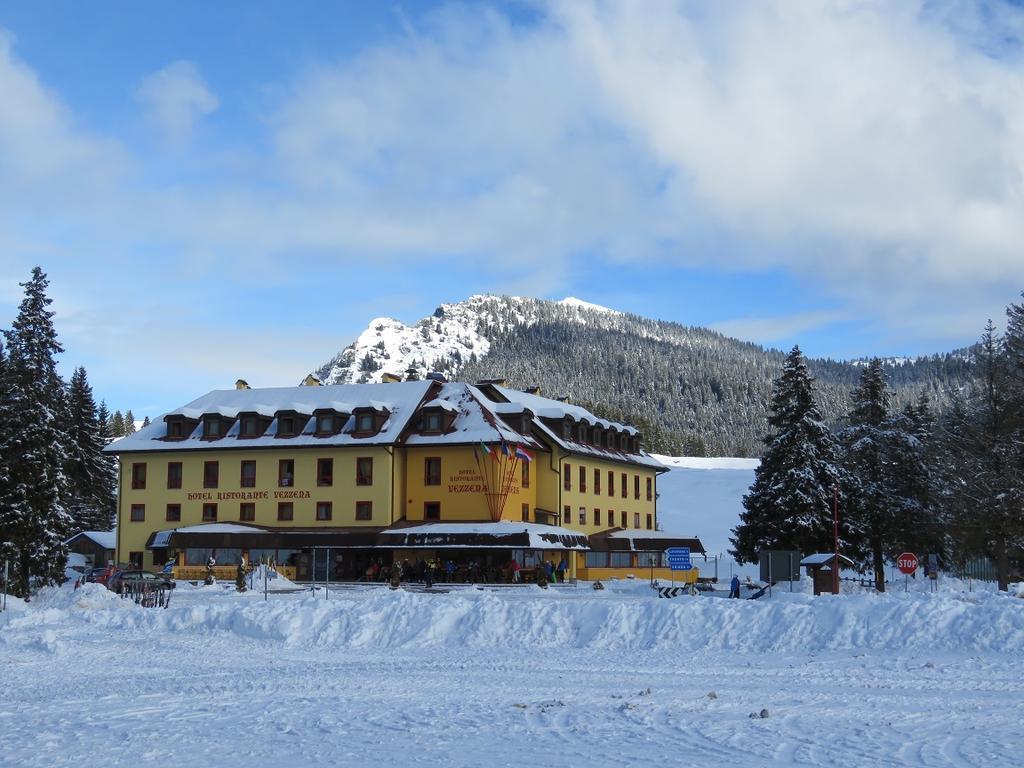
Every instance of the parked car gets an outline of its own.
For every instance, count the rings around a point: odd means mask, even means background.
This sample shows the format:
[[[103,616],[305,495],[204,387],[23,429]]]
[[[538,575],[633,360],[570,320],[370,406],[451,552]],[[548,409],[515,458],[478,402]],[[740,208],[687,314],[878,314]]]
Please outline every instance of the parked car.
[[[137,569],[124,569],[116,572],[111,576],[107,582],[107,587],[113,591],[120,591],[123,584],[130,582],[145,582],[160,587],[168,589],[173,589],[177,586],[173,580],[161,575]]]
[[[107,567],[101,567],[99,568],[91,568],[84,573],[83,580],[84,583],[93,583],[106,584],[107,576]]]

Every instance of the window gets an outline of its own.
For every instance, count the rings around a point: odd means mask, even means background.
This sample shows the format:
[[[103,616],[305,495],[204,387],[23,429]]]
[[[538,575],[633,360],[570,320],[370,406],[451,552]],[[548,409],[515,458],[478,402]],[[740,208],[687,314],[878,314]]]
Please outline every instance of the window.
[[[571,522],[571,509],[569,505],[565,505],[563,509],[563,522],[567,524]]]
[[[651,530],[653,527],[653,515],[649,513],[646,516],[646,529]]]
[[[365,433],[371,433],[375,431],[375,417],[373,413],[361,413],[356,416],[356,432]]]
[[[256,483],[256,464],[255,460],[245,460],[241,462],[241,472],[240,487],[255,487]]]
[[[652,478],[648,477],[646,480],[646,498],[649,502],[653,500],[653,483]]]
[[[586,478],[587,472],[585,467],[581,465],[579,468],[579,490],[582,494],[586,492]]]
[[[361,457],[356,459],[356,485],[367,486],[373,484],[373,457]]]
[[[259,418],[255,415],[245,415],[240,418],[240,424],[239,437],[248,438],[258,437],[260,435],[259,422]]]
[[[333,483],[333,458],[321,458],[317,460],[317,486],[331,486]]]
[[[146,489],[146,469],[147,465],[144,463],[132,463],[132,489]]]
[[[620,516],[621,521],[620,528],[628,528],[628,520],[626,511],[621,511]]]
[[[295,419],[293,416],[283,416],[279,418],[277,434],[280,437],[294,436],[296,434]]]
[[[614,471],[610,470],[608,472],[608,496],[614,496]]]
[[[594,508],[594,526],[601,526],[601,510],[598,508]]]
[[[219,481],[219,461],[206,461],[204,464],[204,488],[217,488]]]
[[[529,504],[522,504],[521,515],[522,513],[522,522],[529,522],[530,518],[530,509]]]
[[[319,435],[328,435],[336,433],[336,416],[332,413],[322,413],[317,415],[316,424],[316,433]]]
[[[530,488],[530,462],[523,461],[521,465],[521,488]]]
[[[601,492],[601,470],[596,468],[594,470],[594,493],[599,495]]]
[[[586,525],[586,508],[581,506],[579,509],[579,525]]]
[[[628,552],[611,552],[609,557],[610,563],[610,567],[617,568],[628,568],[632,567],[632,554]]]
[[[220,419],[216,418],[208,418],[203,420],[203,435],[204,439],[217,439],[221,437],[222,433],[222,425]]]
[[[585,562],[587,568],[602,568],[608,566],[608,553],[604,552],[585,552]]]
[[[130,511],[130,522],[143,522],[145,519],[145,505],[141,504],[132,504]]]
[[[185,435],[183,422],[179,420],[173,420],[167,422],[168,427],[167,438],[177,440],[184,439]]]
[[[316,509],[316,520],[321,521],[332,520],[332,502],[317,502]]]
[[[564,490],[571,490],[571,464],[566,463],[563,468],[563,486]]]
[[[250,522],[255,521],[255,503],[240,503],[239,520],[244,521]]]
[[[641,526],[641,516],[639,512],[635,512],[634,515],[633,527],[639,529]]]
[[[294,460],[288,459],[279,460],[279,487],[288,487],[294,485]]]
[[[441,461],[440,457],[429,457],[425,459],[425,475],[424,484],[430,486],[437,486],[441,485]]]
[[[202,522],[215,522],[218,516],[217,503],[208,503],[203,505],[202,510]]]
[[[628,498],[628,477],[626,473],[621,473],[621,494],[622,498]]]
[[[167,504],[166,509],[166,521],[173,522],[177,522],[181,520],[181,504]]]
[[[182,486],[182,462],[169,462],[167,470],[167,489],[180,489]]]
[[[139,551],[129,552],[129,564],[134,569],[142,569],[143,565],[143,552]]]
[[[355,507],[355,519],[359,521],[368,521],[372,520],[372,502],[368,501],[357,501]]]
[[[443,418],[441,413],[437,412],[427,412],[423,418],[423,427],[422,431],[427,432],[443,432]]]
[[[440,520],[440,502],[425,502],[424,507],[424,518],[428,520]]]
[[[293,521],[294,512],[293,503],[289,502],[278,502],[277,519],[280,521]]]
[[[640,476],[635,474],[634,479],[634,497],[637,501],[640,499]]]

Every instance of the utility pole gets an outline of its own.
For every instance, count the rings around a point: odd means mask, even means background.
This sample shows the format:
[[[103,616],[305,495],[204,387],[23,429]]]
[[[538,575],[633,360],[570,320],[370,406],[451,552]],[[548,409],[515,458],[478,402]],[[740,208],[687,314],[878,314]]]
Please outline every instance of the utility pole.
[[[840,582],[839,581],[840,556],[839,551],[839,538],[838,527],[839,523],[838,500],[838,484],[834,483],[833,487],[834,501],[834,541],[835,557],[833,569],[833,594],[838,595]]]

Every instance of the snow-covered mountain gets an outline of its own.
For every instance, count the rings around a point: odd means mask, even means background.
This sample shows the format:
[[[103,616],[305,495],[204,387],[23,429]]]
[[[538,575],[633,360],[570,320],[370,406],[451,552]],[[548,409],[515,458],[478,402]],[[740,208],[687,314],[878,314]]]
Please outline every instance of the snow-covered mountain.
[[[324,384],[379,382],[386,373],[406,378],[412,370],[419,379],[433,371],[455,374],[467,363],[485,356],[491,349],[490,337],[516,327],[529,327],[538,321],[541,307],[556,305],[564,310],[561,314],[564,321],[595,324],[602,317],[623,316],[620,312],[571,297],[553,303],[530,298],[475,295],[462,302],[440,305],[432,314],[411,326],[388,316],[373,319],[359,337],[318,370],[317,374]]]
[[[478,294],[458,303],[442,304],[430,315],[411,325],[390,317],[375,318],[360,336],[316,371],[324,384],[378,382],[387,374],[404,379],[412,375],[421,378],[434,371],[466,381],[501,377],[519,389],[538,385],[545,396],[566,396],[604,418],[631,423],[642,430],[647,448],[665,454],[757,456],[762,448],[773,381],[781,371],[784,353],[730,338],[705,328],[689,327],[616,311],[572,297],[557,301]],[[894,391],[894,407],[902,407],[924,392],[939,409],[970,381],[971,365],[966,356],[954,353],[891,361],[884,366]],[[819,407],[827,420],[840,421],[849,409],[849,394],[862,372],[861,364],[811,359],[807,362],[815,379]]]

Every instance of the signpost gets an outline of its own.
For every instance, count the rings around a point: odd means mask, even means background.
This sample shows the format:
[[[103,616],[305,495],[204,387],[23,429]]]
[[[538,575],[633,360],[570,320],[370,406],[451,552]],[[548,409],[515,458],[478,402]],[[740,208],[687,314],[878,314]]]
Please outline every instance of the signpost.
[[[904,552],[897,559],[897,566],[901,573],[905,574],[905,591],[909,591],[909,576],[915,573],[918,567],[919,563],[918,557],[914,553]]]
[[[674,586],[674,571],[687,571],[692,569],[690,550],[688,547],[673,547],[665,550],[670,569],[673,573],[673,578],[672,582]]]

